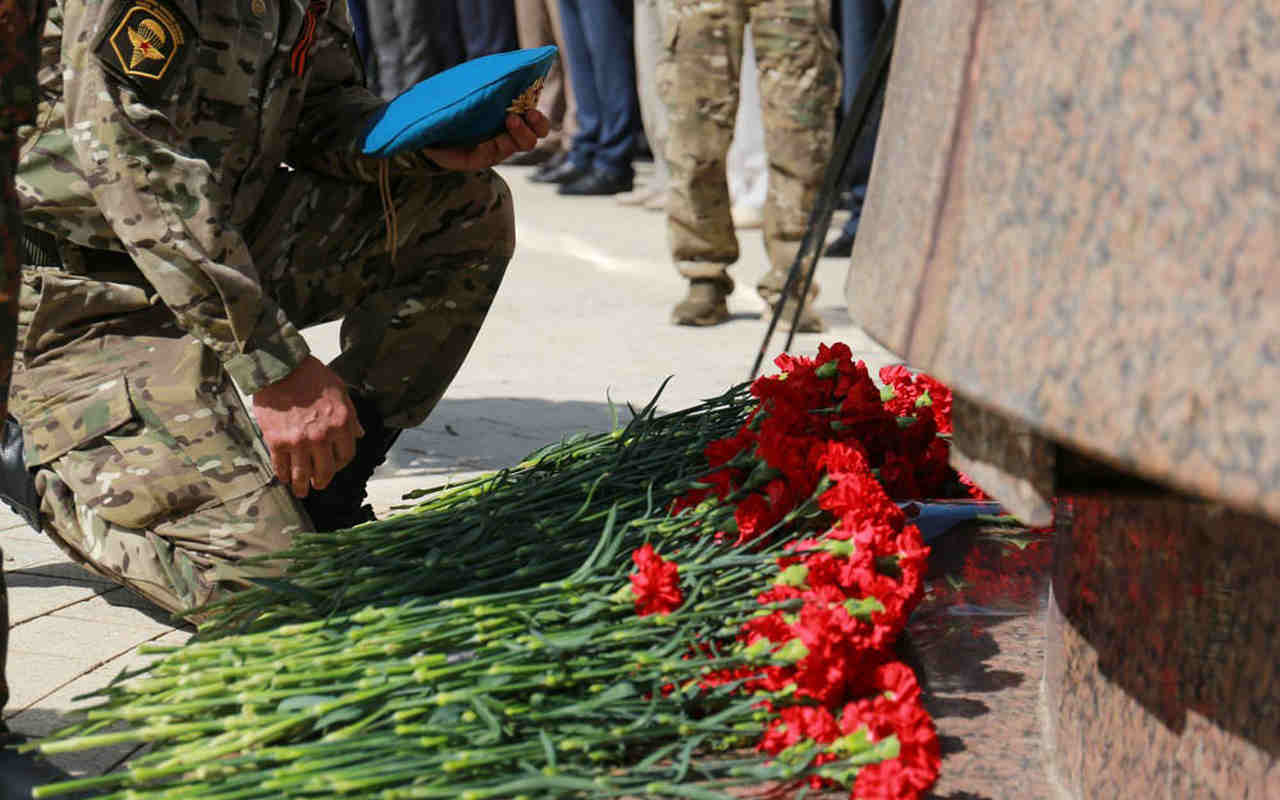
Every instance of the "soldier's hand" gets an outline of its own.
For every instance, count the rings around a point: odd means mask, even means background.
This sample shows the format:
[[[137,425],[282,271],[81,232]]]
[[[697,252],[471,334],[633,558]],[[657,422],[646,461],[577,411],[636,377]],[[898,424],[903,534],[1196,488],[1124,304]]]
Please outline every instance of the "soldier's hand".
[[[471,148],[429,148],[424,150],[425,154],[439,165],[447,169],[461,171],[473,171],[487,169],[500,163],[516,152],[531,150],[537,145],[538,140],[550,133],[550,123],[546,116],[535,109],[523,115],[509,114],[506,119],[507,132]]]
[[[356,440],[364,434],[342,378],[317,359],[309,355],[296,369],[283,379],[261,389],[252,396],[254,413],[270,453],[276,475],[299,498],[305,497],[311,488],[322,489],[327,486],[335,474],[354,457]]]

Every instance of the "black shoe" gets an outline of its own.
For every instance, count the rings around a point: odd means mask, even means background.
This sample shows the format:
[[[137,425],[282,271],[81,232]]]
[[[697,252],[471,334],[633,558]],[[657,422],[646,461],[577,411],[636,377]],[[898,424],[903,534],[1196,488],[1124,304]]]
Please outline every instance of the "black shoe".
[[[570,196],[597,196],[612,195],[630,191],[633,187],[633,177],[629,174],[620,174],[616,175],[598,170],[593,170],[571,182],[563,183],[558,190],[558,194]]]
[[[373,402],[353,393],[351,398],[364,434],[357,442],[355,458],[336,474],[328,486],[321,490],[313,490],[300,501],[310,517],[316,532],[326,532],[347,529],[376,519],[371,506],[364,504],[368,483],[374,472],[385,460],[402,429],[388,427]]]
[[[38,787],[62,781],[71,780],[71,776],[36,755],[20,753],[8,746],[0,749],[0,800],[31,800],[33,790]],[[0,730],[0,741],[6,735]],[[9,745],[15,745],[19,741],[10,741]],[[83,793],[77,793],[74,797],[82,797]],[[73,797],[72,795],[60,795],[60,797]]]
[[[515,153],[501,163],[505,166],[539,166],[549,162],[551,159],[555,158],[558,154],[546,149],[535,148],[535,149]]]
[[[39,499],[31,472],[26,466],[24,458],[24,442],[21,427],[13,417],[5,416],[0,434],[0,500],[36,530],[40,531]]]
[[[855,235],[847,232],[842,232],[837,238],[827,245],[823,253],[824,257],[847,258],[851,256],[852,249],[855,239]]]
[[[575,180],[587,173],[587,169],[578,167],[569,158],[567,154],[562,154],[557,164],[557,159],[553,159],[534,172],[530,180],[537,183],[550,183],[561,184]]]

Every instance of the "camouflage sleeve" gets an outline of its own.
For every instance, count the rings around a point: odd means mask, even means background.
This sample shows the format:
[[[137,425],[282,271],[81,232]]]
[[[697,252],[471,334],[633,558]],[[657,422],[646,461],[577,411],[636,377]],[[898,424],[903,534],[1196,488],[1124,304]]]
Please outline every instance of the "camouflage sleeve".
[[[296,136],[289,155],[290,162],[341,179],[376,182],[382,165],[386,162],[392,174],[437,174],[446,171],[422,153],[405,153],[387,160],[367,157],[360,154],[363,137],[375,114],[385,103],[365,87],[363,71],[343,3],[334,2],[331,6],[325,25],[312,51],[308,89]]]
[[[94,52],[94,31],[101,28],[116,4],[85,0],[65,0],[62,62],[67,129],[97,207],[184,330],[214,350],[243,392],[251,394],[289,374],[310,353],[306,341],[266,293],[239,228],[224,218],[232,206],[207,160],[188,151],[179,130],[180,120],[191,117],[191,92],[167,92],[145,97],[131,83],[110,79]]]
[[[34,112],[36,97],[37,39],[42,21],[42,0],[0,0],[0,416],[5,413],[14,352],[21,263],[21,247],[22,223],[14,183],[18,153],[17,126],[30,120]],[[4,656],[0,652],[0,666]]]

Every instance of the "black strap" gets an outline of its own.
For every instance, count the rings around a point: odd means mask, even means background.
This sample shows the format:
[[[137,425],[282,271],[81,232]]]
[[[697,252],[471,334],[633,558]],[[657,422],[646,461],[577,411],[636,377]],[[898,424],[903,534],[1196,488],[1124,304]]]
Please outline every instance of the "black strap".
[[[866,68],[853,99],[849,111],[840,128],[831,160],[826,169],[822,185],[799,249],[789,271],[782,293],[783,300],[794,295],[792,290],[801,280],[802,264],[809,261],[803,277],[803,289],[798,296],[791,327],[783,352],[791,350],[796,328],[803,312],[839,196],[844,186],[856,144],[872,116],[874,102],[886,83],[901,4],[900,0],[891,4],[879,31]],[[757,377],[786,302],[780,301],[775,305],[770,323],[751,370],[750,379]]]
[[[29,266],[52,267],[62,267],[63,263],[59,253],[58,241],[54,236],[44,231],[30,227],[24,227],[22,240],[23,246],[23,264]]]
[[[40,503],[32,472],[27,469],[24,458],[24,439],[20,424],[12,416],[6,416],[0,424],[0,500],[36,530],[40,530]]]
[[[61,242],[53,235],[34,227],[24,227],[22,241],[24,266],[37,267],[65,268],[66,264],[61,255],[63,247],[74,247],[82,254],[85,268],[90,270],[125,271],[132,270],[135,266],[130,254],[121,251],[83,247],[70,242]]]

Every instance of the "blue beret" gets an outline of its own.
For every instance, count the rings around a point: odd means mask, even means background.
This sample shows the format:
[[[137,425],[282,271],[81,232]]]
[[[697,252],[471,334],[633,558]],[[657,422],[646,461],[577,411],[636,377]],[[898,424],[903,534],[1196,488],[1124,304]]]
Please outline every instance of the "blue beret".
[[[391,157],[401,152],[418,150],[425,147],[468,146],[488,140],[504,131],[507,113],[521,113],[535,107],[538,92],[557,55],[557,47],[547,46],[500,53],[471,60],[423,80],[386,104],[373,120],[363,142],[363,153],[370,156]]]

